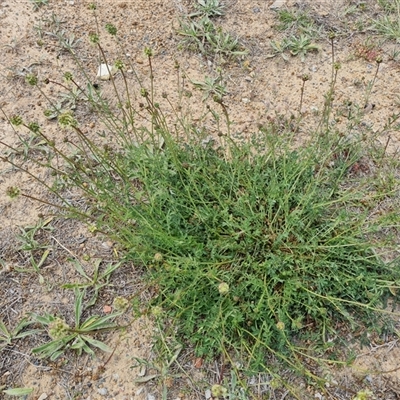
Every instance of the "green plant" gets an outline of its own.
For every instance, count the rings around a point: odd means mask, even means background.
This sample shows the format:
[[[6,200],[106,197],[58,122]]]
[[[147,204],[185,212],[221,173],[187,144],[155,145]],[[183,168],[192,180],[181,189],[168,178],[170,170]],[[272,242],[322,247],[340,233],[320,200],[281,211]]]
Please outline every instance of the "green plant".
[[[183,37],[181,44],[182,46],[192,51],[198,51],[207,56],[237,57],[247,53],[239,43],[239,40],[228,33],[223,32],[221,28],[215,26],[213,22],[206,16],[205,16],[197,20],[189,19],[182,19],[180,22],[180,28],[177,33]]]
[[[301,11],[296,12],[288,9],[277,10],[277,14],[279,22],[277,29],[281,31],[285,31],[289,30],[296,34],[301,33],[310,35],[312,34],[316,34],[316,29],[314,25],[314,22],[307,12]]]
[[[34,11],[38,11],[41,7],[48,4],[48,0],[30,0],[32,4]]]
[[[396,43],[400,41],[400,0],[394,0],[393,2],[379,1],[380,5],[384,8],[386,14],[382,16],[378,19],[373,21],[372,27],[379,33],[389,39],[396,40]]]
[[[218,128],[218,138],[206,144],[198,133],[202,131],[186,121],[164,93],[157,99],[151,49],[145,48],[150,73],[145,86],[139,78],[141,104],[135,109],[123,63],[117,62],[121,86],[117,86],[116,77],[112,76],[110,84],[116,90],[114,103],[104,100],[88,79],[87,88],[76,82],[69,72],[65,76],[91,104],[112,136],[112,145],[99,146],[96,137],[84,134],[72,109],[63,112],[57,117],[61,128],[69,130],[68,146],[52,143],[40,127],[28,125],[19,115],[9,119],[14,125],[34,130],[49,146],[59,162],[55,165],[32,157],[30,161],[50,170],[54,180],[62,180],[65,185],[61,188],[36,175],[37,180],[57,199],[53,205],[69,216],[85,221],[93,231],[110,236],[125,250],[124,258],[145,269],[145,280],[154,295],[145,309],[167,326],[173,321],[173,330],[181,342],[191,343],[198,357],[220,357],[222,364],[239,365],[247,373],[264,372],[275,378],[282,369],[289,367],[323,388],[324,379],[315,375],[309,365],[328,363],[347,364],[332,349],[340,344],[340,337],[358,329],[366,336],[372,330],[379,332],[391,329],[385,307],[390,296],[397,302],[400,283],[399,258],[388,256],[398,245],[399,212],[396,205],[381,214],[374,212],[386,201],[398,195],[399,186],[391,174],[390,187],[372,175],[363,178],[354,173],[365,157],[371,157],[372,145],[354,133],[350,136],[334,130],[331,123],[335,87],[340,66],[332,55],[332,82],[325,100],[320,126],[302,144],[294,143],[300,122],[281,116],[262,127],[245,142],[239,143],[231,139],[229,114],[223,101],[221,83],[214,79],[198,85],[203,90],[220,95],[215,104],[225,117],[227,129]],[[81,324],[82,304],[85,291],[77,290],[107,283],[110,274],[99,275],[97,265],[93,278],[76,262],[75,267],[87,282],[68,285],[75,290],[75,329],[58,316],[35,316],[35,320],[48,330],[52,341],[35,349],[33,353],[55,359],[68,348],[92,352],[91,346],[105,348],[95,340],[88,334],[117,327],[109,323],[110,317],[89,317]],[[218,33],[208,18],[191,21],[186,38],[207,53],[213,48],[207,35]],[[285,49],[303,56],[315,47],[308,36],[285,39]],[[164,346],[165,357],[155,376],[164,378],[180,351],[180,347]],[[98,34],[90,34],[90,39],[107,64]],[[74,189],[84,201],[72,203],[63,188]],[[33,176],[24,164],[7,159],[10,164]],[[29,75],[26,82],[41,90],[37,76]],[[243,396],[234,381],[231,388],[232,396]],[[159,101],[165,101],[171,112],[167,118]],[[378,162],[372,158],[371,162],[378,167],[384,162],[384,149]],[[105,28],[116,37],[116,28],[110,25]],[[304,75],[300,105],[301,109],[306,79]],[[230,382],[219,382],[226,391]],[[75,53],[71,51],[79,66],[84,69]],[[210,112],[219,118],[217,111],[210,106]]]
[[[285,46],[293,56],[300,56],[303,62],[305,57],[308,52],[317,51],[320,49],[316,44],[313,44],[310,37],[306,35],[301,35],[298,37],[292,36],[285,40]]]
[[[197,2],[195,5],[196,12],[193,13],[188,16],[192,17],[199,16],[216,17],[223,16],[225,13],[225,5],[221,4],[219,0],[197,0]]]
[[[53,217],[51,217],[47,219],[42,219],[34,225],[25,227],[25,228],[20,227],[21,232],[18,237],[21,243],[20,250],[29,253],[29,259],[31,264],[34,271],[38,273],[40,272],[40,268],[44,263],[49,255],[51,250],[49,243],[42,243],[37,240],[37,236],[43,232],[52,230],[50,223],[53,219]],[[17,268],[15,269],[21,271],[25,271],[25,269]],[[38,260],[38,255],[40,255],[40,259]]]
[[[108,264],[108,265],[103,272],[100,272],[101,259],[96,259],[92,260],[93,270],[93,275],[89,276],[85,271],[78,259],[71,259],[74,265],[76,270],[79,274],[87,282],[70,283],[62,285],[62,288],[71,289],[84,289],[93,287],[94,292],[91,299],[87,303],[86,307],[94,305],[97,300],[100,289],[110,284],[109,281],[112,274],[122,263]]]
[[[292,56],[300,56],[303,62],[308,52],[317,51],[319,50],[319,47],[313,43],[310,37],[306,35],[301,35],[298,37],[293,35],[283,39],[280,43],[275,41],[271,41],[271,45],[273,53],[268,56],[273,57],[279,53],[287,62],[288,58],[289,57],[285,54],[286,50],[290,52]]]
[[[23,338],[27,336],[35,334],[39,332],[37,329],[25,330],[24,329],[33,323],[24,317],[16,326],[14,329],[10,330],[8,329],[2,320],[0,320],[0,351],[7,346],[12,344],[13,341],[19,339]]]
[[[48,314],[42,316],[37,314],[32,314],[32,321],[40,325],[42,329],[46,329],[48,335],[51,341],[32,349],[32,353],[42,358],[48,358],[51,360],[55,360],[63,354],[68,349],[76,350],[79,355],[83,351],[91,355],[95,355],[91,347],[95,347],[107,352],[111,352],[110,348],[102,342],[93,338],[93,334],[100,333],[105,331],[117,329],[119,326],[109,321],[116,318],[121,313],[116,313],[101,317],[97,315],[89,316],[85,321],[81,322],[82,314],[84,310],[83,302],[86,292],[85,290],[75,289],[75,300],[74,309],[75,323],[74,327],[69,326],[65,320],[61,317]]]
[[[204,92],[203,101],[210,97],[216,96],[216,100],[222,100],[223,96],[227,94],[226,87],[223,83],[222,74],[215,78],[209,77],[205,77],[203,82],[197,81],[192,81],[193,85]]]

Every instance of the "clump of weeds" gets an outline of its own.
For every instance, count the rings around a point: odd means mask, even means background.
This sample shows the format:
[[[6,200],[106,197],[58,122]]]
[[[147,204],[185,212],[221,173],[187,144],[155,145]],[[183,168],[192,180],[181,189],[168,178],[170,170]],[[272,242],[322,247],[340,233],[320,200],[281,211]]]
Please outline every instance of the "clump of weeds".
[[[313,366],[327,364],[345,365],[351,361],[333,348],[342,348],[340,338],[355,332],[367,337],[370,333],[394,335],[387,303],[399,301],[400,261],[396,254],[400,212],[396,204],[378,214],[387,200],[399,195],[399,185],[395,183],[385,189],[377,184],[373,177],[351,173],[364,156],[370,156],[377,172],[386,161],[385,150],[378,152],[365,138],[336,132],[330,123],[336,83],[340,68],[332,56],[332,81],[317,131],[300,146],[293,146],[296,131],[283,129],[277,136],[272,125],[265,125],[247,141],[238,144],[230,136],[231,123],[221,88],[213,112],[226,122],[224,130],[221,123],[217,140],[204,143],[191,125],[186,124],[165,94],[157,98],[151,48],[145,51],[150,77],[146,86],[141,79],[139,94],[143,104],[137,109],[123,106],[132,96],[124,64],[117,61],[118,76],[110,74],[110,85],[115,88],[115,104],[105,100],[90,82],[83,89],[71,74],[66,75],[72,86],[78,86],[106,125],[113,136],[113,146],[99,146],[93,138],[83,132],[73,110],[62,111],[57,118],[61,128],[69,131],[68,146],[60,146],[48,139],[42,127],[31,124],[18,115],[9,119],[20,129],[32,130],[47,142],[57,164],[32,158],[31,162],[46,168],[70,190],[78,191],[86,205],[79,206],[70,201],[67,194],[39,176],[34,177],[58,200],[53,205],[69,216],[86,222],[92,230],[110,236],[124,251],[123,258],[143,267],[146,272],[143,278],[154,294],[143,311],[157,317],[161,324],[159,335],[171,324],[179,342],[192,347],[196,357],[229,365],[237,377],[250,377],[261,373],[268,377],[270,394],[277,388],[285,389],[299,398],[303,390],[286,381],[284,370],[288,368],[323,391],[327,380],[315,374]],[[35,320],[49,332],[51,340],[33,351],[37,354],[55,359],[68,348],[93,353],[92,347],[107,348],[90,336],[91,332],[117,328],[109,323],[111,317],[89,317],[82,323],[84,291],[75,287],[75,327],[54,316],[37,316]],[[222,35],[205,16],[202,20],[187,20],[194,35],[186,35],[207,53],[213,48],[212,35]],[[252,396],[242,378],[230,385],[232,396]],[[225,397],[229,394],[222,377],[213,389],[213,396]],[[162,112],[161,98],[170,105],[176,120],[171,124]],[[222,83],[211,80],[199,86],[212,95]],[[98,34],[91,34],[90,39],[108,66]],[[304,38],[295,53],[301,55],[310,50],[312,43]],[[166,364],[169,368],[182,349],[168,352]],[[23,163],[8,159],[13,166],[33,175]],[[39,78],[30,76],[27,82],[40,90]],[[86,286],[98,282],[83,271]],[[107,31],[117,39],[117,29],[108,23]],[[147,124],[139,125],[136,118],[144,114]],[[304,76],[302,90],[303,99],[308,79]],[[20,196],[33,197],[21,191]],[[165,369],[156,372],[163,377]]]

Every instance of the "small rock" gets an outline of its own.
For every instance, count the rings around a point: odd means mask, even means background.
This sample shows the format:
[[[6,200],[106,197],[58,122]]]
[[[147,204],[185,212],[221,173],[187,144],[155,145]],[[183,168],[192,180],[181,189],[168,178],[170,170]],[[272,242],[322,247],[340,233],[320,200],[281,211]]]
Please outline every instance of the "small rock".
[[[147,400],[156,400],[156,397],[154,395],[150,394],[147,395]]]
[[[111,65],[105,64],[101,64],[98,69],[97,76],[99,78],[102,80],[109,80],[111,77],[111,75],[115,75],[118,70],[114,67]]]
[[[259,13],[260,12],[260,8],[256,7],[253,8],[253,13]]]
[[[207,400],[211,398],[211,391],[210,389],[206,389],[205,392],[205,397]]]
[[[119,380],[119,374],[116,373],[112,375],[113,380],[116,382]]]
[[[273,4],[268,8],[273,9],[278,9],[284,6],[286,2],[286,0],[275,0]]]
[[[37,400],[44,400],[48,398],[48,397],[47,393],[42,393]]]
[[[250,99],[246,98],[242,98],[242,102],[245,104],[246,104],[250,103]]]
[[[108,394],[108,390],[105,388],[100,388],[96,391],[102,396],[106,396]]]

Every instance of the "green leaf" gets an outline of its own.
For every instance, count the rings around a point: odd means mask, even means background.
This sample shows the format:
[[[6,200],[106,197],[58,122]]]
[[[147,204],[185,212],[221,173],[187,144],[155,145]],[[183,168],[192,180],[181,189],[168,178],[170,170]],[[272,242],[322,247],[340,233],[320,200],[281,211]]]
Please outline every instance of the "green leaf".
[[[72,259],[71,260],[73,264],[74,264],[75,268],[79,274],[80,274],[88,280],[91,281],[91,280],[87,274],[86,274],[78,260]]]
[[[104,317],[94,316],[89,317],[79,328],[80,331],[92,331],[101,329],[110,328],[116,327],[116,325],[112,323],[106,322],[120,315],[115,313]]]
[[[77,336],[75,333],[61,339],[55,340],[52,341],[45,344],[32,349],[32,353],[37,355],[42,358],[52,357],[54,360],[53,355],[54,353],[58,352],[62,349],[63,349],[59,355],[57,357],[64,351],[64,348],[68,342],[75,338]]]
[[[5,339],[8,341],[8,340],[11,336],[11,334],[6,327],[2,320],[0,320],[0,330],[4,335]],[[4,339],[2,339],[0,336],[0,340],[3,340],[4,340]]]
[[[110,276],[116,269],[120,267],[121,263],[120,261],[119,263],[113,264],[109,264],[104,272],[101,274],[100,279],[106,279],[107,281],[107,283]]]
[[[76,328],[78,328],[80,324],[80,320],[82,312],[83,306],[83,299],[86,293],[85,289],[84,289],[80,291],[77,287],[74,291],[75,295],[75,324]]]
[[[112,352],[112,349],[104,343],[93,338],[87,335],[82,335],[81,337],[90,344],[100,349],[105,352]]]
[[[15,388],[13,389],[3,390],[3,393],[13,396],[22,396],[27,395],[33,392],[34,389],[30,388]]]

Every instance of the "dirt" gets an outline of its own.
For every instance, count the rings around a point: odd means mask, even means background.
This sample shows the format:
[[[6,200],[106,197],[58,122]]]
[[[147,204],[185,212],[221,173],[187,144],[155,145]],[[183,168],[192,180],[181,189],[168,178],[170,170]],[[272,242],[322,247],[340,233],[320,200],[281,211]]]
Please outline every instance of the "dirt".
[[[198,105],[191,115],[193,124],[203,124],[214,138],[225,125],[217,126],[211,118],[202,118],[208,104],[215,106],[211,99],[202,102],[203,93],[194,89],[190,81],[203,81],[206,76],[216,77],[221,67],[228,94],[223,99],[232,119],[232,135],[238,138],[247,136],[272,120],[284,124],[301,113],[306,121],[298,132],[300,142],[309,129],[315,129],[331,81],[332,67],[332,47],[329,39],[318,41],[319,51],[310,52],[304,58],[289,56],[287,61],[280,55],[272,56],[271,41],[279,41],[285,33],[276,29],[277,16],[270,0],[226,0],[226,15],[216,21],[224,30],[237,36],[248,54],[224,63],[217,57],[210,57],[180,49],[179,18],[193,11],[192,2],[184,0],[145,0],[97,2],[97,23],[101,30],[107,22],[115,25],[124,47],[124,55],[143,79],[144,85],[149,85],[149,67],[142,49],[152,47],[156,95],[168,116],[174,112],[160,94],[167,93],[171,102],[175,103],[182,88],[193,96],[186,102]],[[20,0],[0,0],[0,47],[2,51],[0,66],[0,141],[18,148],[18,152],[13,151],[11,159],[21,160],[28,147],[20,144],[17,134],[27,143],[30,139],[27,129],[11,128],[8,118],[19,113],[27,122],[38,121],[48,136],[59,142],[67,135],[42,114],[47,103],[44,95],[57,99],[64,90],[52,82],[62,82],[65,71],[80,74],[71,54],[59,47],[53,33],[65,31],[66,36],[78,41],[75,49],[91,79],[95,80],[99,61],[97,50],[88,40],[89,32],[96,31],[96,21],[88,8],[89,2],[76,0],[52,0],[33,12],[33,2]],[[39,240],[52,250],[39,273],[18,271],[31,268],[28,252],[21,250],[20,234],[50,215],[49,205],[24,197],[10,198],[7,193],[10,187],[18,187],[33,198],[43,198],[45,189],[27,174],[16,170],[8,163],[0,162],[0,319],[12,327],[27,313],[44,311],[72,316],[74,298],[71,290],[57,288],[66,283],[77,281],[80,277],[70,258],[80,259],[89,272],[95,259],[101,259],[101,267],[118,261],[118,247],[77,222],[56,218],[49,223],[51,230],[38,229]],[[0,359],[0,387],[29,387],[35,389],[28,399],[160,399],[161,395],[157,377],[144,384],[135,383],[136,378],[144,379],[155,373],[155,369],[134,368],[138,359],[153,360],[152,336],[156,328],[152,321],[124,316],[119,323],[129,325],[126,329],[101,336],[113,350],[113,354],[99,353],[95,359],[88,356],[79,357],[69,352],[57,362],[40,361],[29,352],[32,347],[43,343],[44,336],[32,337],[16,342],[2,351]],[[350,13],[345,11],[361,2],[347,1],[287,1],[280,6],[293,10],[309,10],[321,30],[338,32],[334,41],[336,62],[341,62],[334,102],[337,129],[347,133],[347,114],[358,107],[363,110],[361,119],[354,127],[354,132],[372,135],[396,158],[400,148],[400,132],[386,127],[389,116],[399,112],[400,61],[393,55],[400,49],[398,43],[372,38],[375,48],[369,48],[369,35],[359,28],[360,12]],[[350,399],[362,388],[372,388],[376,399],[400,399],[400,359],[398,339],[389,339],[360,350],[352,368],[336,374],[340,389],[331,390],[331,398]],[[174,399],[205,398],[205,389],[215,383],[217,376],[195,365],[196,361],[189,353],[186,364],[187,372],[192,379],[181,378],[169,384]],[[116,296],[129,297],[140,290],[140,270],[128,264],[112,276],[112,286],[104,288],[94,308],[101,316]],[[104,128],[84,105],[76,110],[84,131],[94,136]],[[121,51],[106,34],[101,33],[107,58],[113,62],[121,57]],[[25,75],[35,73],[41,82],[42,94],[25,83]],[[375,1],[366,1],[369,21],[378,15],[379,8]],[[24,166],[47,182],[49,175],[25,161]],[[376,56],[383,57],[370,94],[366,94],[377,70]],[[105,93],[112,93],[111,81],[98,81]],[[191,390],[190,380],[202,382],[202,391]],[[30,142],[28,151],[42,151],[38,142]],[[308,75],[300,110],[302,79]],[[320,398],[317,390],[309,389],[312,398]],[[183,75],[177,83],[177,63]],[[3,144],[0,150],[3,154],[11,154]],[[101,139],[106,143],[112,138],[107,136]]]

